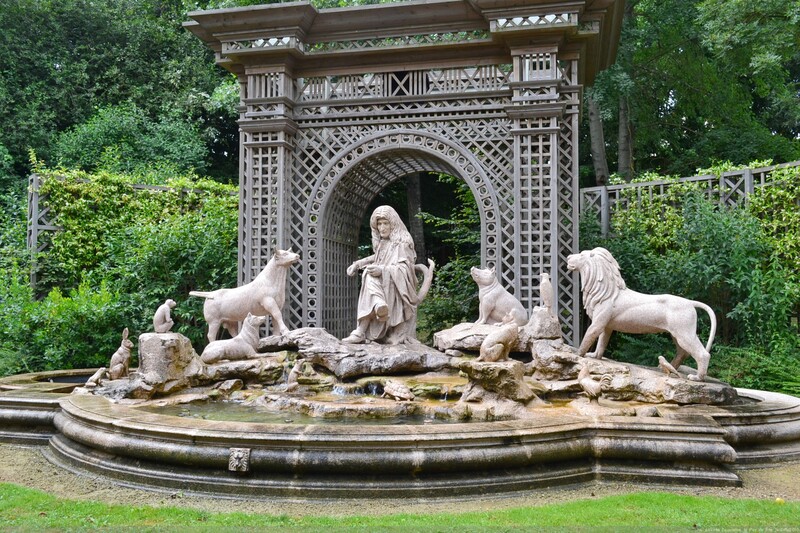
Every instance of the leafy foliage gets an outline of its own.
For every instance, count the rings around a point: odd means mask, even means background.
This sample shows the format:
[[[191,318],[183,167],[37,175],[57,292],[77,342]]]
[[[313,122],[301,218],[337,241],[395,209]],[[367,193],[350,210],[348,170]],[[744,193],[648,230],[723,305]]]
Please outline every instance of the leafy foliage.
[[[776,258],[789,269],[800,273],[800,167],[791,167],[777,170],[770,177],[778,186],[760,188],[752,197],[748,206],[751,213],[758,218],[771,244],[774,248]]]
[[[658,171],[669,174],[690,175],[695,168],[708,165],[715,160],[730,160],[739,165],[757,158],[790,161],[800,158],[797,126],[800,122],[800,101],[796,97],[800,81],[800,53],[797,44],[800,37],[800,2],[796,0],[770,0],[763,2],[740,0],[634,0],[626,2],[627,13],[616,64],[599,75],[590,92],[600,108],[606,132],[618,132],[620,100],[628,103],[631,123],[627,127],[634,139],[634,157],[638,171]],[[616,158],[617,140],[614,135],[607,135],[610,161]],[[584,168],[588,167],[588,153],[583,153]]]
[[[88,121],[74,127],[59,135],[54,146],[54,158],[65,167],[93,171],[99,168],[116,172],[130,172],[154,166],[165,165],[173,166],[177,172],[203,172],[206,166],[207,148],[195,126],[186,121],[163,119],[157,122],[150,119],[136,106],[129,104],[101,109]]]
[[[107,365],[109,357],[120,343],[120,324],[124,322],[124,309],[117,295],[109,291],[105,284],[96,290],[83,283],[65,297],[59,289],[54,289],[41,302],[33,299],[26,279],[21,279],[19,270],[3,289],[7,291],[8,296],[0,306],[0,314],[3,320],[2,333],[4,338],[0,343],[0,373],[7,374],[25,371],[52,370],[67,368],[88,368]]]
[[[476,286],[470,275],[470,267],[480,265],[480,216],[477,204],[468,186],[464,181],[449,175],[439,175],[439,181],[452,185],[457,201],[449,216],[437,216],[427,212],[421,213],[427,227],[434,227],[433,232],[441,241],[453,247],[454,256],[449,262],[438,269],[428,296],[421,306],[419,312],[419,337],[428,338],[433,332],[448,328],[457,323],[472,320],[477,316],[478,302]]]
[[[16,175],[27,174],[27,153],[30,148],[46,160],[51,160],[53,146],[60,133],[92,120],[103,110],[120,106],[135,106],[153,125],[154,132],[167,142],[179,132],[183,135],[174,147],[186,146],[189,133],[197,137],[191,141],[206,144],[211,151],[211,163],[214,168],[226,166],[236,144],[237,132],[232,105],[221,114],[211,103],[216,88],[228,78],[213,64],[213,54],[195,37],[181,27],[185,14],[182,2],[164,2],[152,0],[111,0],[100,2],[81,0],[8,0],[0,11],[0,72],[0,122],[11,126],[0,130],[0,142],[13,158]],[[187,122],[192,122],[193,128],[182,127]]]
[[[52,246],[37,258],[43,295],[39,300],[30,287],[26,262],[23,193],[9,201],[5,217],[11,222],[2,234],[0,266],[5,273],[0,282],[0,374],[51,369],[105,365],[120,342],[122,328],[129,327],[133,336],[151,329],[154,310],[169,297],[179,303],[173,311],[177,330],[199,345],[204,337],[205,323],[200,323],[202,300],[187,297],[189,291],[201,287],[232,286],[236,284],[237,196],[233,187],[194,177],[170,178],[168,190],[134,190],[131,176],[103,172],[95,174],[37,169],[45,179],[41,190],[49,195],[48,204],[58,216],[56,221],[63,229],[52,236]]]
[[[156,226],[175,221],[174,217],[196,209],[215,208],[222,197],[233,214],[237,208],[237,198],[232,194],[234,189],[210,181],[191,178],[182,180],[170,179],[166,190],[135,190],[130,176],[105,172],[93,174],[77,171],[52,171],[38,169],[43,181],[40,191],[46,198],[45,203],[56,215],[55,223],[63,230],[53,234],[50,249],[39,261],[41,283],[45,286],[75,287],[83,277],[100,269],[107,272],[109,260],[122,261],[128,252],[121,246],[113,244],[120,234],[145,224]]]
[[[202,317],[203,299],[187,297],[190,290],[236,286],[237,266],[237,198],[228,194],[220,194],[197,199],[203,204],[182,213],[172,214],[158,221],[144,220],[110,236],[105,243],[109,252],[101,267],[86,277],[94,282],[112,279],[133,325],[138,332],[147,330],[151,327],[153,311],[168,297],[179,303],[172,313],[176,320],[174,331],[184,334],[196,345],[203,344],[206,325]]]
[[[800,131],[800,102],[797,97],[798,87],[800,83],[800,52],[797,45],[800,40],[800,3],[796,0],[764,0],[756,3],[743,0],[704,0],[698,4],[699,22],[703,29],[703,43],[723,69],[745,82],[753,95],[753,109],[756,115],[761,116],[769,129],[787,137],[796,139]]]
[[[430,340],[435,332],[443,330],[462,322],[473,321],[477,318],[478,310],[477,288],[469,274],[470,268],[480,263],[480,258],[459,256],[451,260],[436,271],[436,275],[428,296],[423,302],[419,309],[418,322],[418,337],[425,341]]]
[[[13,159],[7,148],[0,143],[0,191],[6,190],[14,184],[16,178],[13,167]]]

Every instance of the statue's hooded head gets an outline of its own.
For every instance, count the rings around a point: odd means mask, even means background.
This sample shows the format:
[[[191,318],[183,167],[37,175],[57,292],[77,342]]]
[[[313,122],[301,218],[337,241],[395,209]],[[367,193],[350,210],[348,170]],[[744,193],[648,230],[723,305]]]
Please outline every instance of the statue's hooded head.
[[[378,245],[380,244],[381,238],[378,228],[378,220],[383,219],[389,222],[391,230],[388,240],[394,242],[404,242],[408,244],[413,248],[413,240],[405,225],[397,213],[392,207],[384,205],[376,208],[370,218],[370,222],[373,250],[377,251]]]

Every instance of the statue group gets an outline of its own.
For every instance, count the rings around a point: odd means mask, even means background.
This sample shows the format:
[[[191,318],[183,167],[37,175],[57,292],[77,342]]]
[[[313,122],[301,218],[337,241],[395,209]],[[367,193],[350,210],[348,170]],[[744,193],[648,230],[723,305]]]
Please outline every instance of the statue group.
[[[321,328],[291,329],[282,321],[288,271],[301,257],[290,250],[277,250],[262,272],[250,283],[236,288],[189,293],[205,299],[204,315],[208,324],[208,344],[198,357],[186,339],[171,339],[173,323],[170,312],[177,304],[168,298],[152,319],[155,332],[166,340],[151,346],[187,346],[190,351],[173,368],[162,368],[162,359],[174,356],[162,352],[151,356],[152,365],[140,348],[140,368],[157,368],[121,394],[146,397],[224,378],[237,378],[246,381],[284,380],[286,393],[298,390],[311,374],[324,381],[326,374],[343,383],[357,376],[395,376],[422,371],[458,370],[469,377],[470,387],[460,396],[462,401],[502,404],[503,412],[521,416],[543,386],[530,380],[544,379],[552,382],[575,381],[574,389],[595,400],[612,389],[617,397],[646,398],[659,376],[684,380],[705,381],[716,321],[712,310],[705,304],[670,295],[646,295],[627,289],[616,261],[606,249],[598,248],[569,256],[566,267],[580,275],[584,307],[592,321],[579,348],[566,345],[562,338],[553,289],[548,273],[540,273],[540,302],[530,312],[502,285],[493,269],[470,269],[478,290],[479,314],[475,322],[464,323],[435,334],[433,349],[416,340],[417,311],[430,289],[435,268],[434,263],[418,264],[413,239],[396,210],[386,205],[377,207],[370,216],[372,254],[352,262],[345,274],[352,277],[362,273],[353,332],[340,341]],[[671,364],[661,357],[657,369],[644,377],[634,371],[589,361],[602,359],[612,331],[631,333],[669,332],[678,350]],[[108,372],[93,376],[93,382],[126,378],[132,345],[125,330],[121,348],[115,353]],[[711,318],[711,335],[704,346],[698,338],[696,308],[706,311]],[[399,383],[385,379],[381,382],[389,397],[411,399]],[[272,354],[280,350],[295,351],[298,355],[291,362],[278,361]],[[695,374],[680,365],[688,355],[698,363]],[[272,336],[261,337],[262,330],[272,319]],[[232,338],[217,339],[222,329],[226,329]],[[726,401],[730,393],[726,391],[719,396]],[[520,359],[534,358],[527,366]],[[614,373],[625,377],[614,381]],[[588,351],[597,342],[596,351]]]

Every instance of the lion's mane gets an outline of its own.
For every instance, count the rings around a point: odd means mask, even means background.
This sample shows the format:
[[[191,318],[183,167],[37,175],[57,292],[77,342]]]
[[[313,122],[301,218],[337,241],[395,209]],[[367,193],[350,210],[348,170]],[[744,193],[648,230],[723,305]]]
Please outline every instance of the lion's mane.
[[[583,257],[578,270],[581,278],[583,302],[588,316],[592,318],[596,307],[609,300],[613,302],[621,290],[626,289],[626,285],[620,273],[620,267],[609,251],[601,247],[580,253]]]

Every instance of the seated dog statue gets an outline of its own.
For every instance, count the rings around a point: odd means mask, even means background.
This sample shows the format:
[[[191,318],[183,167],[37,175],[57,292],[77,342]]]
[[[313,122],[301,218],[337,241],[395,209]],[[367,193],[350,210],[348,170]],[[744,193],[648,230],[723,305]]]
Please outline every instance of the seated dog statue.
[[[494,268],[490,269],[479,269],[473,266],[470,271],[472,277],[479,287],[479,317],[475,324],[486,324],[497,325],[503,323],[507,314],[511,314],[516,325],[521,326],[525,325],[528,320],[527,312],[520,302],[501,285],[497,279]]]

